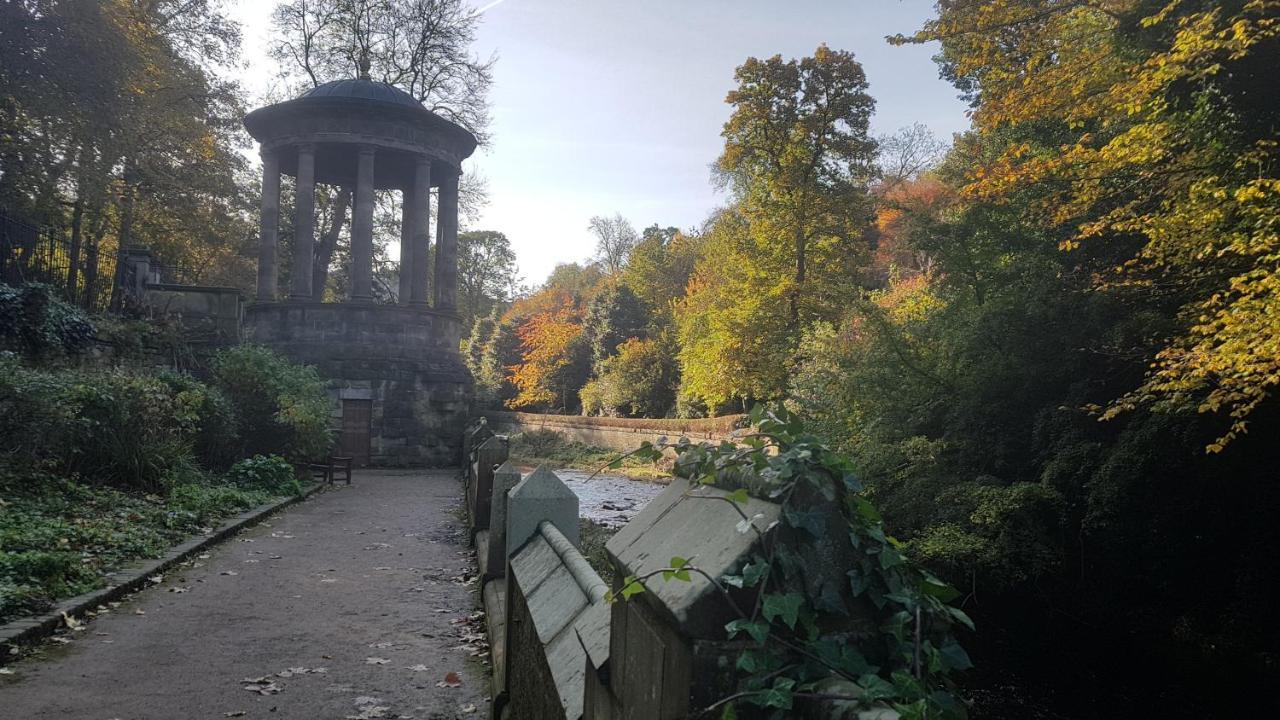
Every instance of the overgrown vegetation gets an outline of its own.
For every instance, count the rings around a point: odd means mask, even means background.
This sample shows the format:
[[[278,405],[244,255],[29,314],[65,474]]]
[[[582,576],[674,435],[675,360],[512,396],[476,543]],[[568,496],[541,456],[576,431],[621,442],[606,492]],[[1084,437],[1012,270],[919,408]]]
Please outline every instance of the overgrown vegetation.
[[[742,439],[742,445],[676,442],[676,474],[689,479],[693,487],[712,486],[731,492],[726,499],[743,516],[738,531],[758,536],[757,550],[737,574],[713,578],[697,567],[695,546],[688,549],[689,557],[672,557],[667,568],[620,580],[610,598],[624,600],[645,591],[645,581],[660,576],[664,582],[690,582],[695,573],[714,585],[736,618],[725,626],[727,639],[740,638],[747,646],[732,659],[740,678],[738,691],[707,709],[723,706],[720,718],[737,718],[740,708],[757,707],[748,717],[793,718],[804,703],[825,702],[842,715],[888,707],[910,720],[961,718],[968,716],[950,675],[973,665],[954,634],[959,627],[974,628],[971,619],[952,603],[962,594],[906,555],[903,545],[885,532],[880,514],[867,499],[851,462],[805,431],[800,421],[784,411],[770,412],[757,407],[750,415],[756,431]],[[761,527],[740,508],[753,496],[777,503],[782,509],[776,525]],[[659,459],[665,447],[645,444],[636,456]]]
[[[154,369],[144,362],[103,368],[74,356],[94,334],[89,320],[42,289],[10,291],[0,286],[0,296],[37,297],[5,327],[5,338],[36,338],[11,345],[24,353],[0,352],[0,620],[43,609],[53,601],[98,587],[102,573],[137,558],[158,556],[171,545],[229,515],[301,489],[291,462],[277,454],[240,459],[261,448],[300,460],[328,448],[328,399],[313,373],[259,348],[231,348],[213,356],[215,371],[207,382],[188,374]]]
[[[671,475],[660,464],[635,456],[628,457],[615,467],[610,465],[619,456],[616,451],[589,445],[568,439],[561,433],[547,429],[536,429],[515,434],[510,437],[509,460],[516,465],[535,467],[544,464],[553,468],[567,468],[596,471],[607,466],[613,467],[610,471],[640,479],[659,479]]]
[[[1270,703],[1252,690],[1274,675],[1280,627],[1256,621],[1279,588],[1276,464],[1280,249],[1280,108],[1269,91],[1280,56],[1280,7],[1272,0],[1227,2],[958,0],[941,3],[922,31],[892,41],[939,43],[939,68],[971,105],[974,126],[945,149],[917,127],[880,139],[867,135],[873,88],[850,53],[819,47],[809,58],[749,58],[738,70],[717,174],[731,197],[700,229],[627,232],[612,218],[597,262],[562,266],[537,290],[479,329],[491,397],[508,406],[537,411],[657,416],[719,414],[762,401],[783,403],[853,461],[905,553],[962,584],[964,605],[985,628],[971,645],[983,668],[984,715],[1002,717],[998,696],[1007,687],[1086,685],[1092,692],[1058,695],[1054,710],[1071,716],[1249,714]],[[645,321],[592,309],[615,301],[622,286],[644,302]],[[619,332],[588,331],[589,320],[615,322]]]

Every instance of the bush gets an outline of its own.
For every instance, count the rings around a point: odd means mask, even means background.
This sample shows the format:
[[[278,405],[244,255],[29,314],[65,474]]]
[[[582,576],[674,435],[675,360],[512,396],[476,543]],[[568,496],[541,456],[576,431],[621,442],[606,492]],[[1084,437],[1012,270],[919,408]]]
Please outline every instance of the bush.
[[[46,371],[27,368],[11,357],[0,359],[0,426],[4,433],[0,449],[7,464],[19,468],[49,469],[71,477],[83,477],[95,483],[159,491],[175,468],[189,475],[194,466],[191,449],[200,421],[195,393],[178,391],[155,377],[118,370],[76,370]]]
[[[295,469],[286,459],[277,455],[264,456],[257,455],[235,463],[227,474],[227,479],[238,486],[275,492],[285,492],[297,495],[301,490]]]
[[[583,387],[580,394],[584,415],[596,414],[610,416],[659,417],[666,416],[675,404],[675,389],[678,370],[675,359],[670,350],[670,341],[631,338],[617,346],[616,354],[601,362],[598,376]]]
[[[241,457],[241,441],[235,409],[228,397],[220,389],[205,384],[188,375],[176,372],[166,371],[158,374],[158,379],[168,385],[185,408],[195,415],[194,453],[196,458],[203,467],[212,470],[224,470]]]
[[[39,283],[31,283],[16,288],[0,283],[0,345],[17,350],[28,356],[44,356],[52,354],[77,354],[88,348],[94,336],[94,328],[83,311],[57,298],[50,286]]]
[[[240,346],[220,351],[212,360],[213,384],[230,400],[239,423],[239,435],[243,442],[243,455],[280,453],[293,460],[314,459],[328,452],[333,443],[329,428],[331,405],[324,383],[312,367],[293,364],[267,348]]]

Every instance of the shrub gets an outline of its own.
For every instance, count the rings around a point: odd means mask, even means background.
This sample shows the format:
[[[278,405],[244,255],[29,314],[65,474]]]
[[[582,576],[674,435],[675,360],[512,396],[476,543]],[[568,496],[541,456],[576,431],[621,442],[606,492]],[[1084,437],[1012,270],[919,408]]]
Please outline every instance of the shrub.
[[[301,489],[294,466],[284,458],[277,455],[264,456],[256,455],[235,463],[227,474],[227,479],[238,486],[275,492],[299,493]]]
[[[326,453],[333,443],[329,427],[331,404],[323,382],[312,367],[293,364],[267,348],[240,346],[220,351],[212,360],[213,384],[224,393],[234,407],[245,455],[278,453],[295,460],[312,459]]]
[[[0,456],[7,465],[17,468],[52,470],[71,477],[80,476],[96,483],[154,491],[163,489],[166,476],[177,468],[187,475],[193,469],[192,446],[200,417],[191,394],[178,391],[155,377],[118,370],[75,370],[45,371],[25,367],[12,356],[0,359]]]
[[[0,344],[20,351],[28,356],[43,356],[51,354],[77,354],[88,348],[93,339],[94,328],[83,311],[57,298],[50,286],[39,283],[30,283],[16,288],[0,283]]]
[[[584,414],[617,416],[664,417],[675,403],[674,389],[678,370],[675,358],[670,351],[670,342],[659,339],[645,340],[630,338],[616,347],[616,354],[601,362],[598,376],[581,389],[580,394]]]
[[[224,470],[241,457],[241,441],[235,409],[228,397],[220,389],[205,384],[186,374],[166,371],[159,374],[157,378],[170,387],[183,406],[195,415],[194,454],[202,466],[211,470]]]

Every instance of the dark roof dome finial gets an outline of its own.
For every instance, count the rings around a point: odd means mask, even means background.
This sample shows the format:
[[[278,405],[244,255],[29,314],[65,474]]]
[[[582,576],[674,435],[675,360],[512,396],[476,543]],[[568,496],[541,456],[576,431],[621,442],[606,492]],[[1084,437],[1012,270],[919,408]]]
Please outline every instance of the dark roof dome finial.
[[[370,76],[371,63],[368,50],[367,48],[362,50],[359,62],[359,78],[366,81],[371,79]]]

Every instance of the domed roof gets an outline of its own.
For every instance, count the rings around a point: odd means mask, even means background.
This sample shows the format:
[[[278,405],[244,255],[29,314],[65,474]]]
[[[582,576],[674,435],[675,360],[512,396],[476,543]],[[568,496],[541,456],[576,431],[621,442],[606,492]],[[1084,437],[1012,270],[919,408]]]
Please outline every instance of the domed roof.
[[[422,108],[421,104],[410,94],[391,85],[364,79],[345,79],[323,83],[300,96],[299,100],[340,98],[371,101],[415,108]]]

